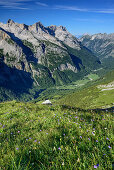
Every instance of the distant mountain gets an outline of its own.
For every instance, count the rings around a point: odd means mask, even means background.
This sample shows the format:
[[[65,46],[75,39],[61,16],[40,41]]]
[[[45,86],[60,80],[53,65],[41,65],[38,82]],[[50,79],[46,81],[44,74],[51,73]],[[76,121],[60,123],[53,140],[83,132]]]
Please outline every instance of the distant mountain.
[[[105,34],[107,33],[102,34],[101,33],[92,35],[86,34],[84,35],[79,39],[82,44],[89,49],[98,57],[99,57],[99,58],[104,65],[104,66],[114,68],[114,33],[110,34]]]
[[[2,90],[5,88],[14,92],[15,93],[19,92],[19,94],[27,91],[27,89],[33,88],[35,87],[44,88],[56,85],[61,85],[69,83],[88,73],[89,72],[94,69],[100,68],[100,62],[98,58],[89,50],[80,43],[78,39],[67,31],[65,27],[61,26],[55,26],[53,25],[48,27],[44,27],[40,21],[34,24],[29,26],[24,24],[20,24],[16,23],[9,18],[7,24],[0,23],[0,66],[1,64],[0,71],[0,86]]]
[[[80,39],[83,35],[76,35],[75,34],[76,38]]]

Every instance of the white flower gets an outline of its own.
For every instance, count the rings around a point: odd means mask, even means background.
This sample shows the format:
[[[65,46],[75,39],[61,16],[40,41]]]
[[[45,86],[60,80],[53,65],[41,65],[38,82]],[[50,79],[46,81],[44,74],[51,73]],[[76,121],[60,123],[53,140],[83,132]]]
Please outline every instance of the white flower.
[[[64,166],[64,162],[62,162],[63,167]]]

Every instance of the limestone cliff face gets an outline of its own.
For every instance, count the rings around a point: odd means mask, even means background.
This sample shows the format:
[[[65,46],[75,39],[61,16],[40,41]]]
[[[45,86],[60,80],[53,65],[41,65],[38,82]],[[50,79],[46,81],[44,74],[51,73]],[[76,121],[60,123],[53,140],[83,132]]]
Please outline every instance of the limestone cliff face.
[[[63,42],[67,45],[78,50],[82,49],[81,48],[80,44],[76,37],[69,33],[66,28],[62,26],[57,26],[59,27],[55,26],[51,26],[47,28],[50,30],[50,31],[52,35],[53,35],[58,39]]]
[[[73,81],[68,72],[70,71],[74,75],[71,77],[75,77],[82,68],[88,69],[91,65],[99,68],[98,58],[95,57],[91,52],[84,48],[82,44],[78,41],[76,37],[75,37],[67,31],[65,27],[61,26],[56,26],[44,27],[40,21],[34,24],[29,26],[24,24],[20,24],[16,23],[9,18],[7,24],[0,23],[0,56],[5,66],[4,68],[8,67],[8,69],[12,70],[15,75],[15,68],[17,77],[21,75],[21,79],[25,82],[29,80],[31,83],[33,80],[33,84],[39,86],[48,86],[55,85],[57,81],[58,84],[67,83]],[[89,67],[87,63],[88,56],[90,60]],[[25,79],[25,75],[29,75],[29,79]],[[9,76],[12,77],[12,75]]]
[[[0,30],[0,40],[4,40],[8,38],[10,38],[10,36],[6,33],[4,31]]]

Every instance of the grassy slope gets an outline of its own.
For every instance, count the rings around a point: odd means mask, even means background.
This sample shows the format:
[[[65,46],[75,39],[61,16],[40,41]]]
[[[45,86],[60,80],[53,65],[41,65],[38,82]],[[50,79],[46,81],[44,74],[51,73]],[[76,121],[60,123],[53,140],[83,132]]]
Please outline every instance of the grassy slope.
[[[0,161],[1,169],[16,169],[21,170],[34,169],[77,169],[81,170],[86,169],[94,169],[95,165],[99,164],[99,169],[105,170],[108,169],[112,169],[112,162],[113,158],[112,153],[112,143],[113,137],[112,128],[112,119],[113,121],[112,113],[108,111],[104,112],[102,111],[99,113],[75,110],[52,105],[53,106],[46,106],[30,103],[23,103],[12,101],[13,102],[0,103],[0,122]]]
[[[62,104],[63,104],[75,107],[86,108],[84,109],[103,108],[112,107],[114,104],[114,89],[110,90],[108,90],[102,91],[103,88],[98,88],[98,85],[103,84],[101,85],[107,84],[113,81],[114,79],[114,71],[111,72],[106,75],[106,76],[101,79],[96,81],[95,85],[92,86],[78,91],[64,97],[57,103]]]

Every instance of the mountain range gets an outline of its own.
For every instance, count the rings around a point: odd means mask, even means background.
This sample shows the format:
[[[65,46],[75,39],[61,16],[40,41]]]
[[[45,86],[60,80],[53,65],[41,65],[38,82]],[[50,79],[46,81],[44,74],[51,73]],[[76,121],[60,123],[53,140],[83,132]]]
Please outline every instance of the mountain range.
[[[17,96],[24,93],[29,93],[27,89],[40,88],[38,89],[45,88],[57,85],[62,85],[70,83],[80,78],[89,73],[93,70],[100,69],[102,65],[100,60],[104,57],[105,59],[106,57],[103,52],[102,53],[103,49],[99,50],[99,54],[93,50],[95,47],[90,48],[88,39],[84,37],[78,39],[70,33],[69,33],[65,27],[61,26],[57,26],[53,25],[46,27],[40,22],[38,22],[32,25],[21,24],[17,23],[10,19],[9,19],[6,24],[0,23],[0,89],[2,96],[0,100],[13,93],[13,96]],[[112,36],[109,36],[109,40],[112,38],[111,42],[109,43],[110,49],[108,57],[113,56],[113,33]],[[92,40],[97,39],[95,38],[91,38]]]
[[[90,35],[88,34],[83,35],[80,39],[80,42],[86,47],[91,50],[94,54],[95,55],[99,58],[101,62],[104,66],[109,67],[114,69],[114,33],[108,34],[104,33],[104,34],[99,33],[99,34]]]

